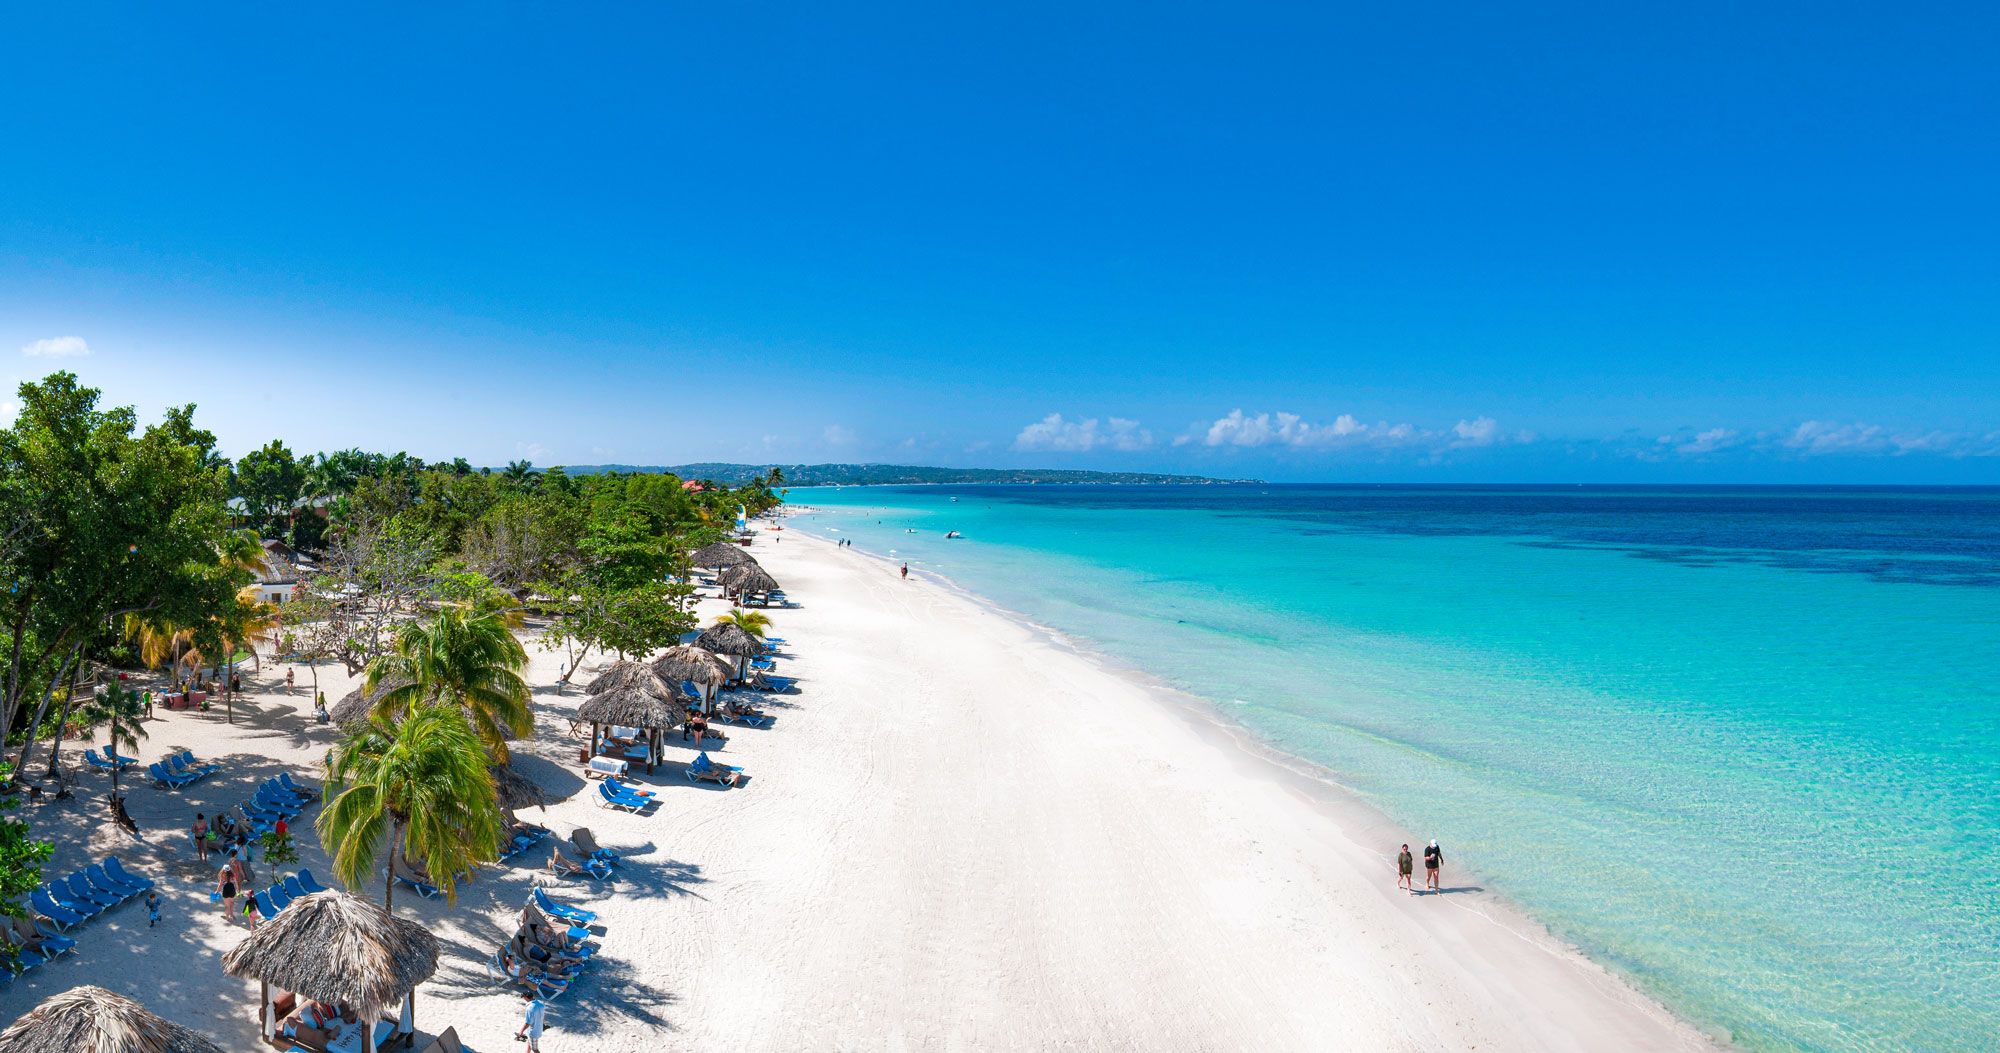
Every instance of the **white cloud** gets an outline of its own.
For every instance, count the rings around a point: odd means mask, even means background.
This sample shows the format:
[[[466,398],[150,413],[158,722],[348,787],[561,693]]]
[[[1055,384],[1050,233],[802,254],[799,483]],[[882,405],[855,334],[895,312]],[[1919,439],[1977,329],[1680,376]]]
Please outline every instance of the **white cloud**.
[[[1935,453],[1950,456],[1992,456],[1998,453],[1990,435],[1978,436],[1936,431],[1894,431],[1881,425],[1810,420],[1802,423],[1778,442],[1781,447],[1805,457],[1852,454],[1884,454],[1899,456],[1915,453]]]
[[[36,340],[22,347],[21,352],[25,357],[83,357],[91,353],[87,343],[82,337],[71,335]]]
[[[1533,442],[1536,434],[1528,431],[1504,433],[1495,419],[1485,416],[1462,420],[1447,431],[1426,430],[1409,423],[1364,423],[1351,414],[1341,414],[1328,423],[1315,424],[1294,413],[1282,412],[1247,414],[1238,409],[1204,426],[1199,424],[1175,440],[1175,445],[1199,444],[1211,447],[1248,447],[1283,446],[1301,449],[1422,447],[1437,450]]]
[[[1112,417],[1100,421],[1097,417],[1072,422],[1059,413],[1052,413],[1044,418],[1023,428],[1013,442],[1014,449],[1026,451],[1082,452],[1097,449],[1132,451],[1148,448],[1154,443],[1151,433],[1134,420]]]
[[[1456,447],[1480,447],[1493,445],[1503,440],[1495,419],[1487,416],[1481,416],[1469,421],[1461,419],[1452,429],[1454,437],[1452,445]]]
[[[1669,435],[1660,437],[1659,444],[1671,446],[1674,452],[1684,456],[1703,456],[1738,444],[1741,439],[1740,433],[1732,429],[1717,427],[1698,432],[1690,438]]]
[[[15,400],[0,401],[0,427],[10,427],[15,421],[21,408]]]
[[[853,430],[838,424],[829,424],[823,430],[823,441],[830,446],[848,446],[854,444],[857,440],[857,435]]]
[[[516,451],[522,458],[538,464],[545,459],[548,451],[542,444],[535,442],[516,442]]]

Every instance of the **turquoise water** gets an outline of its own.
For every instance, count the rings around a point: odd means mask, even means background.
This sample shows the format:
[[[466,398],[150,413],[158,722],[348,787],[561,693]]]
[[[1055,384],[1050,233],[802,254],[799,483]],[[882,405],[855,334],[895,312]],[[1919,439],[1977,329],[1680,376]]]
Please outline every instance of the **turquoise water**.
[[[2000,1033],[2000,490],[1453,489],[1275,487],[925,487],[795,490],[790,499],[824,511],[794,525],[910,561],[1210,701],[1279,748],[1316,762],[1568,938],[1696,1022],[1728,1032],[1745,1049],[1994,1049]]]

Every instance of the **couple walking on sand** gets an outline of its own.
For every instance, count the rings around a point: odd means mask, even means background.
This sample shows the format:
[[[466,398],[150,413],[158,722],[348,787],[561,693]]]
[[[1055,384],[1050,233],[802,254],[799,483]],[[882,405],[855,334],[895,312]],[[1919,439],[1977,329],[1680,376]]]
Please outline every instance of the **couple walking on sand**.
[[[1426,891],[1431,892],[1440,892],[1439,876],[1443,855],[1437,840],[1431,840],[1423,852],[1426,875]],[[1406,842],[1401,847],[1397,860],[1398,886],[1414,894],[1415,890],[1412,886],[1414,860],[1409,846]]]

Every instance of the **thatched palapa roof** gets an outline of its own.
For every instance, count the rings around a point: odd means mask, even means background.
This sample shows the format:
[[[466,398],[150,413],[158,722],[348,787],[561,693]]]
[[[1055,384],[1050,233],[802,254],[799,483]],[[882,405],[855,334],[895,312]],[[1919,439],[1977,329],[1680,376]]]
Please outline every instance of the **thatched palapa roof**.
[[[222,1047],[197,1032],[157,1016],[132,999],[96,986],[80,986],[47,998],[0,1033],[0,1053],[223,1053]]]
[[[753,656],[763,653],[764,643],[733,623],[720,623],[705,630],[694,640],[695,645],[720,655],[743,656]]]
[[[549,801],[546,791],[537,783],[522,775],[509,764],[491,766],[489,770],[495,786],[499,803],[504,810],[530,807],[545,808]]]
[[[691,559],[694,566],[706,568],[725,568],[747,562],[754,563],[754,558],[740,545],[728,542],[716,542],[693,551]]]
[[[365,1012],[397,1004],[437,969],[439,940],[421,924],[390,916],[383,908],[346,892],[332,891],[302,896],[224,955],[223,970],[234,977],[259,979],[308,999],[348,1006]]]
[[[643,728],[672,728],[688,720],[687,710],[677,701],[635,688],[629,687],[604,691],[587,698],[578,709],[576,719],[586,722]]]
[[[779,589],[778,583],[759,565],[752,562],[725,569],[717,577],[723,586],[740,594],[755,593],[767,593]]]
[[[642,662],[630,660],[624,660],[612,664],[599,674],[585,689],[587,694],[595,695],[609,691],[637,690],[663,697],[670,697],[673,693],[672,688],[658,677],[650,666]]]
[[[362,690],[359,686],[342,697],[329,709],[330,720],[337,725],[346,725],[364,721],[384,695],[408,682],[395,677],[383,681],[364,697]]]
[[[733,667],[713,653],[693,644],[682,644],[669,648],[650,666],[662,682],[676,686],[683,681],[691,681],[698,685],[708,687],[718,686],[727,681],[734,673]]]

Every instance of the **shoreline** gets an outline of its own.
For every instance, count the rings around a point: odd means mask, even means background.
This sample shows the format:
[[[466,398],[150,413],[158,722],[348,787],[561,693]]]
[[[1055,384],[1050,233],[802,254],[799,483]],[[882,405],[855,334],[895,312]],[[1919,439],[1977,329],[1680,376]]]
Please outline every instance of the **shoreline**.
[[[1088,642],[1004,606],[938,571],[911,567],[911,579],[998,618],[1133,688],[1225,757],[1240,776],[1276,787],[1327,818],[1359,855],[1374,858],[1385,876],[1391,873],[1395,844],[1424,842],[1340,780],[1338,772],[1269,743],[1248,726],[1232,719],[1220,703],[1177,687],[1131,663],[1090,646]],[[1600,995],[1631,1006],[1662,1023],[1673,1036],[1668,1045],[1626,1048],[1730,1048],[1730,1036],[1682,1016],[1578,945],[1555,934],[1548,926],[1506,895],[1485,887],[1476,870],[1448,861],[1445,885],[1473,885],[1472,896],[1449,896],[1448,904],[1502,935],[1562,963]],[[845,552],[894,571],[900,560],[853,546]],[[776,518],[786,520],[818,514],[810,505],[787,505]],[[838,550],[829,537],[803,531],[786,532]],[[1396,902],[1393,892],[1382,893],[1383,900]]]

